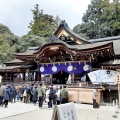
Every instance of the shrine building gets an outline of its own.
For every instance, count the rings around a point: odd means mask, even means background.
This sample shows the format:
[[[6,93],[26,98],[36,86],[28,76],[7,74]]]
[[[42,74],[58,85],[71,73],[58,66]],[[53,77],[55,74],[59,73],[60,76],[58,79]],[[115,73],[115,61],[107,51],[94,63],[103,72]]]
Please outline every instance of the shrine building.
[[[15,53],[13,54],[15,58],[14,60],[7,62],[3,63],[7,66],[0,68],[0,73],[3,78],[3,82],[10,82],[33,81],[42,81],[47,82],[50,84],[58,84],[58,85],[62,84],[67,84],[70,95],[70,100],[73,101],[77,102],[90,103],[92,102],[92,98],[90,97],[92,93],[93,89],[98,88],[100,93],[99,98],[98,98],[100,102],[112,102],[112,100],[117,99],[118,99],[118,91],[117,86],[115,82],[115,79],[111,78],[110,78],[113,74],[119,73],[120,67],[120,36],[115,36],[111,37],[88,40],[85,40],[87,39],[81,37],[75,33],[71,30],[69,28],[65,21],[62,21],[58,28],[52,36],[50,37],[49,42],[44,45],[40,47],[30,47],[26,52],[22,53]],[[104,74],[108,77],[103,77],[99,80],[94,80],[90,77],[89,73],[100,70],[99,71],[101,72],[96,72],[96,74]],[[70,83],[67,82],[70,77]],[[107,80],[109,77],[112,81]],[[48,76],[48,79],[46,80],[46,76]],[[92,74],[95,75],[95,73]]]

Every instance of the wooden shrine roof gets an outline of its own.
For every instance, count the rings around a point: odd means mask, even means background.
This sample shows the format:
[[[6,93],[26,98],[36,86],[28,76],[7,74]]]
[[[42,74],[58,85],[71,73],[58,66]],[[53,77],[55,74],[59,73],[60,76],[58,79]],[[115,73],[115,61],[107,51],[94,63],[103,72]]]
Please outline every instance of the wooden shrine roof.
[[[77,45],[69,45],[66,43],[58,39],[54,41],[54,42],[43,45],[42,47],[36,50],[27,50],[26,52],[22,53],[18,53],[14,54],[16,58],[21,59],[26,59],[26,61],[31,58],[33,60],[36,58],[40,58],[38,57],[44,58],[48,57],[49,60],[49,57],[53,57],[57,55],[58,57],[58,53],[60,56],[61,52],[65,53],[66,51],[69,55],[66,54],[65,56],[68,57],[66,56],[70,57],[70,55],[75,56],[76,53],[80,55],[81,54],[82,54],[81,56],[89,57],[91,54],[95,54],[96,57],[96,54],[101,54],[101,51],[104,55],[104,56],[108,57],[109,55],[114,56],[113,43],[111,42],[106,42],[106,44],[102,42],[94,43],[85,44]]]
[[[61,54],[61,52],[65,52],[71,54],[71,55],[76,54],[76,53],[80,55],[82,52],[82,56],[85,56],[85,53],[88,58],[91,54],[92,54],[96,55],[95,56],[105,54],[102,56],[109,57],[114,57],[116,55],[120,55],[120,46],[119,48],[120,42],[120,37],[112,37],[97,39],[91,40],[87,40],[81,37],[75,33],[71,30],[69,28],[65,22],[64,20],[59,26],[58,28],[49,42],[44,45],[40,47],[33,47],[29,48],[26,52],[22,53],[15,53],[13,54],[15,57],[24,61],[29,60],[27,61],[31,61],[35,59],[36,58],[40,57],[44,58],[47,57],[52,57],[56,55]],[[64,34],[68,35],[73,39],[71,40],[77,43],[75,44],[70,44],[66,41],[65,40],[61,40],[60,37],[61,33]]]
[[[77,34],[71,30],[69,28],[66,22],[64,21],[62,21],[58,28],[55,32],[54,35],[59,38],[63,35],[67,36],[65,37],[69,36],[71,39],[72,37],[71,42],[73,42],[77,44],[82,44],[89,43],[91,42],[82,37]],[[65,41],[69,44],[69,41],[68,43],[66,39]],[[62,40],[61,39],[61,41],[62,41]]]
[[[113,46],[115,54],[116,55],[120,55],[120,36],[114,36],[112,37],[102,38],[91,40],[89,40],[93,43],[104,44],[111,42],[113,42]]]
[[[65,46],[70,49],[78,50],[82,51],[83,50],[88,50],[86,49],[90,50],[88,49],[93,49],[97,47],[102,48],[102,46],[106,45],[107,44],[112,43],[112,41],[103,42],[91,43],[87,44],[75,45],[69,45],[66,43],[62,41],[58,40],[58,41],[53,42],[55,43],[49,43],[44,45],[38,50],[27,50],[26,52],[20,53],[14,53],[14,55],[23,56],[35,56],[33,55],[37,53],[42,49],[44,48],[42,47],[45,47],[57,45],[61,45]],[[116,48],[115,50],[117,50]],[[120,44],[120,41],[119,42]]]
[[[104,38],[89,40],[87,40],[81,37],[75,33],[71,30],[69,28],[65,22],[64,20],[59,26],[55,33],[54,34],[54,38],[52,38],[53,40],[44,45],[40,47],[33,47],[29,48],[26,52],[22,53],[14,53],[13,55],[17,58],[19,59],[23,57],[23,58],[26,57],[31,59],[35,58],[36,54],[40,53],[42,49],[43,51],[43,47],[45,51],[46,48],[51,48],[48,46],[52,46],[60,44],[60,45],[64,46],[65,49],[68,49],[72,51],[72,50],[75,51],[88,51],[88,53],[91,49],[93,51],[95,50],[96,52],[96,48],[102,49],[102,47],[111,43],[113,43],[112,54],[114,51],[115,55],[120,55],[120,49],[119,44],[120,46],[120,40],[117,39],[120,39],[120,37],[115,37],[117,36],[113,37]],[[71,45],[67,43],[68,42],[62,40],[58,38],[60,36],[58,36],[63,29],[70,35],[74,38],[75,38],[80,41],[82,41],[82,43],[80,44]]]

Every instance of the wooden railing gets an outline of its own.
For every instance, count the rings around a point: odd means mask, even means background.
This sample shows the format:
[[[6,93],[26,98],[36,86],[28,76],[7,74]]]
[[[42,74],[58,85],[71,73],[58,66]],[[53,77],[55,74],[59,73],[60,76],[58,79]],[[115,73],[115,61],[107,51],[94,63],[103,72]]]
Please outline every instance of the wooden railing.
[[[35,83],[39,84],[43,82],[39,81],[21,81],[13,82],[5,81],[1,83],[3,84],[12,85],[12,84],[16,85],[23,84],[37,84]]]

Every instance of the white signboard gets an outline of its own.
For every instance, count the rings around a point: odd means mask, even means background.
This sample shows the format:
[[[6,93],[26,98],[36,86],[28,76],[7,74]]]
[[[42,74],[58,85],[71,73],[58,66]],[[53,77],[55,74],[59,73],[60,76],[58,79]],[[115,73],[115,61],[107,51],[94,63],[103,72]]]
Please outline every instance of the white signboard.
[[[2,78],[3,78],[0,74],[0,83],[2,83]]]
[[[57,105],[57,108],[53,108],[56,110],[53,110],[53,113],[52,120],[77,120],[77,115],[76,114],[75,107],[74,103],[67,103],[65,104]],[[55,114],[57,114],[57,118],[56,115]]]
[[[96,71],[95,71],[88,73],[88,75],[90,79],[93,84],[100,84],[102,81],[102,83],[111,84],[115,84],[115,75],[118,74],[119,74],[119,72],[111,70],[109,70],[110,72],[108,75],[107,70],[98,70]]]

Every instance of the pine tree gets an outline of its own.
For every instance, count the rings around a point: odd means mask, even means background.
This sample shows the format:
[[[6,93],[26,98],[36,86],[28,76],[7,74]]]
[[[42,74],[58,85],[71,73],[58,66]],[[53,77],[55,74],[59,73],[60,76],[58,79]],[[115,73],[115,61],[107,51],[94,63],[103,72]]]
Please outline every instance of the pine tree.
[[[32,9],[33,15],[33,21],[31,21],[29,26],[30,30],[29,34],[34,35],[36,35],[42,37],[50,37],[52,35],[56,28],[56,21],[52,15],[45,14],[44,15],[43,10],[39,10],[39,6],[37,3],[35,7],[33,11]]]

